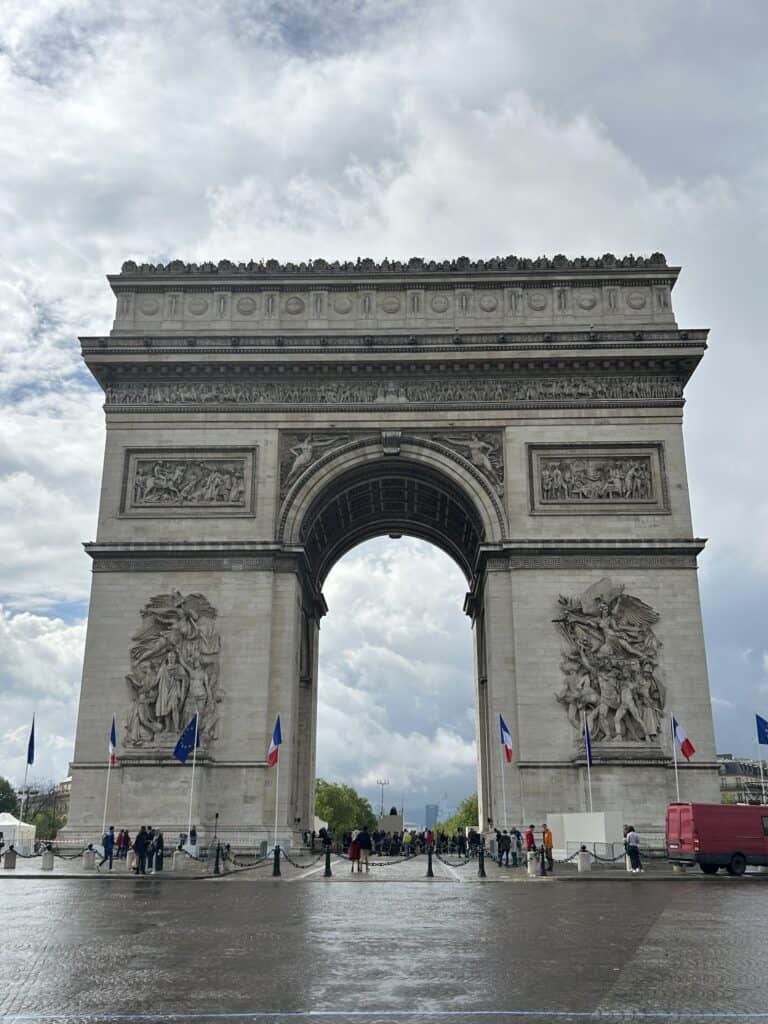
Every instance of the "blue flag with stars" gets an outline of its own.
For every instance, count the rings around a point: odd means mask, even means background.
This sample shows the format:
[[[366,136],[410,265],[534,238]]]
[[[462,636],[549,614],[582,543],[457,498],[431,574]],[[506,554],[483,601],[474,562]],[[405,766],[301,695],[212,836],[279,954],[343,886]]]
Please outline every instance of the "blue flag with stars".
[[[195,747],[200,747],[200,739],[198,729],[198,716],[196,713],[181,735],[172,755],[182,763],[186,762]]]
[[[764,744],[768,745],[768,720],[756,713],[757,742],[760,744]]]

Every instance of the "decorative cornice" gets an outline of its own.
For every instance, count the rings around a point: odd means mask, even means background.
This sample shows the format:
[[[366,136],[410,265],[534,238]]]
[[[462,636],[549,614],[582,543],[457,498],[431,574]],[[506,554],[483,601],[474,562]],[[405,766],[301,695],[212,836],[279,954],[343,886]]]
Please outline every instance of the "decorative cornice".
[[[706,347],[708,329],[679,330],[672,327],[665,329],[616,329],[516,331],[428,333],[363,334],[267,335],[203,335],[185,336],[183,332],[174,334],[114,334],[110,336],[85,336],[80,339],[82,353],[91,358],[95,355],[147,355],[248,354],[316,354],[318,349],[329,355],[347,351],[375,352],[379,350],[412,354],[423,349],[452,352],[459,348],[479,348],[496,352],[528,350],[534,348],[545,352],[582,351],[608,347],[618,350],[660,350],[684,353]]]
[[[620,257],[607,253],[600,257],[581,256],[571,259],[561,254],[550,257],[543,256],[533,259],[513,255],[477,260],[461,257],[451,260],[434,261],[416,257],[403,261],[385,259],[378,263],[370,258],[359,258],[354,261],[330,261],[319,259],[296,263],[290,262],[282,263],[274,259],[236,263],[225,259],[218,262],[188,263],[181,260],[173,260],[166,264],[137,263],[131,259],[123,263],[120,275],[111,275],[110,280],[123,276],[178,275],[243,275],[258,276],[281,275],[342,275],[452,273],[481,273],[533,271],[634,270],[639,269],[660,270],[674,270],[678,268],[669,268],[664,254],[657,252],[647,257],[628,255]]]

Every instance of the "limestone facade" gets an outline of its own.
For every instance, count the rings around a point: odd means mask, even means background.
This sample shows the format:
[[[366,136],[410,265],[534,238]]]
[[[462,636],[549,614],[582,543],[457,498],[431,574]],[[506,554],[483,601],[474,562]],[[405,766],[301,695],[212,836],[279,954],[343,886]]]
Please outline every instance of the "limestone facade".
[[[125,266],[109,280],[116,297],[116,318],[109,336],[81,338],[84,360],[105,391],[106,445],[97,538],[86,547],[93,560],[93,583],[74,761],[69,832],[86,834],[100,827],[104,799],[105,735],[114,710],[118,721],[118,766],[112,773],[109,818],[123,826],[151,823],[172,833],[187,824],[190,768],[171,757],[179,726],[200,710],[201,734],[193,818],[201,832],[221,826],[258,839],[270,836],[275,816],[274,772],[265,765],[275,715],[283,725],[278,821],[285,838],[312,823],[318,652],[325,576],[338,558],[363,539],[392,532],[420,536],[444,548],[464,571],[475,646],[479,792],[483,824],[503,821],[497,716],[503,714],[515,740],[515,759],[505,778],[508,824],[587,809],[583,733],[575,725],[587,716],[595,733],[594,808],[621,811],[627,820],[656,825],[674,791],[668,716],[673,710],[696,744],[696,758],[680,768],[684,799],[717,800],[718,782],[695,562],[704,542],[692,536],[682,432],[684,388],[706,348],[706,331],[677,328],[670,299],[679,271],[657,254],[651,257],[389,263],[201,265]]]

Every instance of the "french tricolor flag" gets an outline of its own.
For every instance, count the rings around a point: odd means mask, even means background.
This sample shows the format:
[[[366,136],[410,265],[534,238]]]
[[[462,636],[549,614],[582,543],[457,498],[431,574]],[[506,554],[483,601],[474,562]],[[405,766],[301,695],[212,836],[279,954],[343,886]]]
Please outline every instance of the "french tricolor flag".
[[[513,759],[513,744],[511,735],[507,726],[502,716],[499,714],[500,730],[500,740],[504,748],[504,752],[507,763],[511,763]]]
[[[116,759],[116,728],[115,717],[114,714],[109,737],[108,747],[109,763],[110,767],[115,767],[117,762]]]
[[[280,716],[278,715],[276,721],[267,755],[268,766],[273,767],[277,765],[279,756],[279,747],[282,741],[280,722]]]
[[[688,737],[686,733],[677,721],[673,715],[672,722],[672,729],[674,739],[686,760],[690,760],[695,752],[695,748]]]

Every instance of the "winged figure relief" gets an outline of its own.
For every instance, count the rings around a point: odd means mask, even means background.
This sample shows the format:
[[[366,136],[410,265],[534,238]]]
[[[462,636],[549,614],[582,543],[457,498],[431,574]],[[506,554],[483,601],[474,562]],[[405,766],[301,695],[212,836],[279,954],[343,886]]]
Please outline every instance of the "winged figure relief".
[[[562,670],[565,683],[555,695],[557,700],[566,706],[571,725],[583,731],[583,716],[586,716],[594,739],[643,741],[654,739],[659,733],[666,697],[665,688],[659,677],[658,659],[661,645],[652,628],[659,620],[659,614],[647,603],[625,592],[625,588],[604,577],[577,597],[559,596],[560,616],[553,621],[564,642]]]

